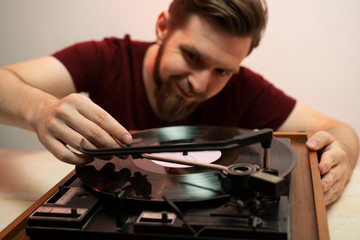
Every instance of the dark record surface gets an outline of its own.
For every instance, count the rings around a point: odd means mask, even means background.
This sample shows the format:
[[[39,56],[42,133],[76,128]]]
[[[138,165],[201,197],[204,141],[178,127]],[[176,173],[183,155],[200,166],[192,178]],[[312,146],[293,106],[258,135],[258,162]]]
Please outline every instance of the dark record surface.
[[[202,169],[197,167],[172,167],[161,165],[153,161],[146,159],[133,159],[131,156],[126,159],[122,159],[115,157],[109,161],[97,159],[88,165],[76,167],[76,173],[83,183],[97,191],[108,194],[113,194],[121,189],[125,191],[127,198],[132,199],[158,201],[163,201],[161,196],[165,195],[175,202],[207,200],[222,197],[225,195],[222,190],[215,170]],[[249,131],[250,130],[228,127],[200,126],[178,126],[174,127],[170,127],[140,131],[133,134],[133,140],[141,145],[160,145],[225,140]],[[227,166],[236,163],[248,163],[257,165],[263,168],[263,149],[259,143],[244,147],[240,147],[228,150],[207,152],[206,159],[209,155],[221,155],[214,163]],[[289,175],[296,163],[296,157],[288,142],[273,138],[270,152],[271,168],[278,170],[280,176],[285,177]],[[190,157],[193,152],[189,152]]]

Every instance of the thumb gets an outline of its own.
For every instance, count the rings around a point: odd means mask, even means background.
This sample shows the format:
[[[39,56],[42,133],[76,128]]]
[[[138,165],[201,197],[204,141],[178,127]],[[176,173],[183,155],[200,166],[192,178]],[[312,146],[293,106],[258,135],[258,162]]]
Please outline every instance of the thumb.
[[[315,133],[307,140],[306,145],[310,150],[317,151],[322,149],[333,142],[334,140],[334,139],[328,132],[322,131],[320,131]]]

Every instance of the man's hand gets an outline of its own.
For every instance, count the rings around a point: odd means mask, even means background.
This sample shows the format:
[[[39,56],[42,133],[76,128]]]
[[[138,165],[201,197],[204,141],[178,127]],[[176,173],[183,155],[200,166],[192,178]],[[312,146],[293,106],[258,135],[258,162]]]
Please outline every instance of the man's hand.
[[[109,114],[85,96],[78,94],[71,94],[60,100],[56,98],[49,99],[44,103],[40,105],[32,115],[32,125],[43,145],[56,157],[62,161],[72,164],[85,164],[91,162],[94,158],[77,153],[68,149],[68,145],[77,150],[80,150],[80,143],[81,139],[86,139],[88,143],[96,148],[114,148],[119,147],[125,144],[130,144],[132,140],[130,133]]]
[[[70,74],[62,63],[52,56],[48,56],[41,58],[32,60],[7,66],[0,67],[0,123],[22,128],[36,132],[43,145],[56,157],[65,162],[73,164],[84,164],[93,160],[93,158],[70,150],[69,146],[79,151],[81,139],[86,139],[88,145],[98,148],[107,148],[118,147],[122,145],[131,143],[131,136],[127,130],[105,111],[85,96],[78,94]]]
[[[307,106],[298,101],[293,110],[287,119],[278,130],[287,132],[296,131],[300,131],[314,133],[307,141],[306,145],[310,150],[322,152],[320,161],[318,166],[322,177],[321,181],[324,193],[325,203],[327,205],[337,200],[342,193],[346,184],[350,179],[353,170],[356,164],[359,154],[359,144],[356,132],[348,125],[340,121],[334,119]]]
[[[324,194],[325,204],[327,205],[333,202],[339,198],[342,193],[347,182],[350,178],[352,172],[352,168],[349,161],[348,157],[345,152],[339,144],[330,133],[323,131],[319,131],[314,134],[310,137],[306,143],[306,145],[310,150],[322,152],[320,161],[318,166],[322,177],[321,181]]]

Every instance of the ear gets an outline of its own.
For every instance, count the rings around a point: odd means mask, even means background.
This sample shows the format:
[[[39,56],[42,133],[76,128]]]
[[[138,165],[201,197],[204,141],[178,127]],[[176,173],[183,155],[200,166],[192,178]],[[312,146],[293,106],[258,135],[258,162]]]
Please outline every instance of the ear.
[[[163,11],[159,16],[156,23],[156,42],[159,44],[161,44],[167,35],[169,31],[169,14],[167,11]]]

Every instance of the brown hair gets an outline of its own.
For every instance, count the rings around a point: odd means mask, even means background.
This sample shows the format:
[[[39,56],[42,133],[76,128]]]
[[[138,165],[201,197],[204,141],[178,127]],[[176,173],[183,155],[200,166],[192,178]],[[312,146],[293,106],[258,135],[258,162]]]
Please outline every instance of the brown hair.
[[[214,20],[228,32],[235,35],[240,36],[252,37],[252,43],[249,51],[249,55],[253,49],[259,45],[261,38],[266,26],[267,20],[267,9],[265,1],[257,0],[174,0],[171,4],[169,9],[170,19],[170,25],[173,30],[184,26],[191,15],[200,15]]]

